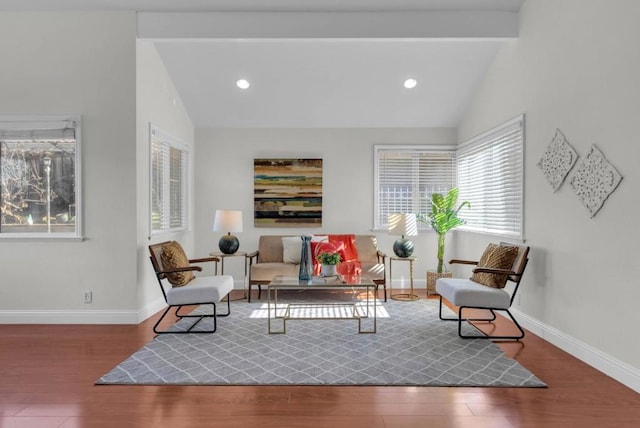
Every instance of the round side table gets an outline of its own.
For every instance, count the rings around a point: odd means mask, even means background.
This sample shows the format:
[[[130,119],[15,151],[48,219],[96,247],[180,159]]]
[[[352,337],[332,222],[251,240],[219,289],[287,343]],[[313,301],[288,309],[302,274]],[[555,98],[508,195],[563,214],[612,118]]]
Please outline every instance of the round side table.
[[[393,294],[391,291],[391,298],[395,300],[404,301],[415,301],[421,298],[414,293],[414,286],[413,263],[418,258],[414,257],[399,257],[391,256],[389,259],[389,274],[390,286],[393,287],[392,266],[393,262],[402,261],[408,261],[410,266],[410,293],[401,293]]]

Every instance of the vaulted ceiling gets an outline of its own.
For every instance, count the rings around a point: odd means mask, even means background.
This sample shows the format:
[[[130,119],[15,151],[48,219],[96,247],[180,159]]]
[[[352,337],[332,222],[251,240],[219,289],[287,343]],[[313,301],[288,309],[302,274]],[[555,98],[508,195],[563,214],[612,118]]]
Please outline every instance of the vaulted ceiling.
[[[139,37],[154,43],[196,127],[456,127],[501,45],[517,37],[517,14],[523,0],[140,0],[0,0],[0,10],[138,10]],[[403,81],[411,76],[419,82],[414,89],[403,88]],[[241,90],[234,84],[241,77],[251,82],[249,89]]]

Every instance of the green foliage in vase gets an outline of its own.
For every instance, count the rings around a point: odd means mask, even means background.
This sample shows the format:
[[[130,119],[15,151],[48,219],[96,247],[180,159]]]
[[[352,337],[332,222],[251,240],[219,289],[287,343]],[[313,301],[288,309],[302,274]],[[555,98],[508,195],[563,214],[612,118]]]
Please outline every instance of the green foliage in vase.
[[[417,220],[427,224],[438,234],[438,263],[437,272],[440,273],[444,271],[444,261],[445,239],[447,232],[465,223],[465,220],[459,218],[458,213],[464,206],[471,207],[470,202],[464,200],[456,209],[459,191],[457,187],[452,187],[444,196],[440,193],[433,193],[431,199],[431,212],[428,216],[423,214],[417,214]]]
[[[336,265],[340,262],[341,258],[339,253],[335,252],[334,253],[326,252],[322,252],[317,256],[318,260],[321,264],[328,265]]]

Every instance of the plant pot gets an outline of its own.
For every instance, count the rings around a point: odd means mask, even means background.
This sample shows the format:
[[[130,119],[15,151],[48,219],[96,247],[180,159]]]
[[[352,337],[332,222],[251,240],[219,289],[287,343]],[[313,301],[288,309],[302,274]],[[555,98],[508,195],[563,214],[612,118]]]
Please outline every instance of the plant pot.
[[[452,272],[443,272],[439,273],[435,271],[427,271],[427,295],[437,295],[436,288],[435,289],[437,278],[452,278]]]
[[[336,276],[337,274],[337,265],[329,265],[323,264],[322,267],[321,273],[323,277],[327,277]]]

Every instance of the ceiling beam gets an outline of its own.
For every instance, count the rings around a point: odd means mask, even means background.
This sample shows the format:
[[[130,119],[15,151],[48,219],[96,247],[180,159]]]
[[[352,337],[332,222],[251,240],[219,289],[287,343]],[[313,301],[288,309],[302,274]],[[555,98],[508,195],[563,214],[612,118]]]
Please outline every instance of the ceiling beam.
[[[196,39],[201,38],[212,39],[263,38],[270,39],[293,38],[483,38],[518,38],[518,13],[499,11],[414,11],[412,12],[197,12],[141,12],[137,13],[138,25],[138,37],[144,39]]]

